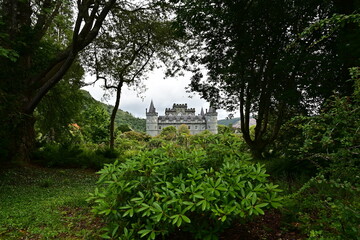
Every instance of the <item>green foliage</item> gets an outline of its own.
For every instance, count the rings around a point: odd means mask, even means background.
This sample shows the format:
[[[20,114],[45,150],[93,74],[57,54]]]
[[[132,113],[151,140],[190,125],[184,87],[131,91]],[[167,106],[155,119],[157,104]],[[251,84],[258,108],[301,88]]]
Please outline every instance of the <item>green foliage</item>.
[[[145,142],[150,140],[151,138],[151,136],[145,133],[141,132],[131,131],[127,131],[129,132],[126,132],[120,135],[121,138],[124,138],[138,141],[142,142],[141,141]]]
[[[119,153],[115,150],[111,150],[103,145],[88,144],[78,145],[70,144],[72,145],[66,145],[54,143],[48,143],[36,150],[33,154],[33,162],[47,167],[54,167],[77,168],[83,168],[100,169],[107,163],[112,163],[119,157]]]
[[[131,127],[129,125],[125,124],[122,124],[117,127],[117,131],[118,131],[122,133],[132,131]]]
[[[278,143],[278,147],[284,151],[286,159],[292,159],[296,162],[304,161],[313,166],[319,168],[327,167],[342,169],[350,169],[359,164],[358,159],[360,139],[359,134],[360,122],[359,124],[360,114],[360,109],[356,99],[347,97],[341,98],[334,96],[332,100],[325,107],[323,113],[317,116],[309,117],[296,117],[285,126],[282,136]],[[347,176],[351,176],[349,171]]]
[[[84,136],[86,141],[92,143],[103,143],[108,141],[109,137],[109,131],[110,117],[107,111],[101,105],[96,102],[89,102],[85,107],[82,112],[80,116],[78,123],[81,129],[81,131]]]
[[[260,164],[255,165],[243,160],[247,156],[239,156],[231,154],[222,157],[222,161],[214,161],[207,152],[200,148],[190,151],[185,148],[180,148],[173,144],[149,151],[143,151],[121,163],[110,164],[100,171],[101,175],[96,190],[89,200],[95,203],[94,212],[104,216],[108,223],[107,232],[103,235],[105,238],[138,239],[142,238],[153,239],[160,235],[164,236],[178,229],[189,232],[197,239],[217,239],[217,235],[236,219],[247,218],[252,215],[264,214],[264,210],[269,207],[280,207],[282,198],[276,194],[281,191],[276,186],[268,182],[266,172]]]
[[[177,131],[178,133],[178,135],[187,134],[189,135],[190,133],[189,127],[185,124],[181,124],[183,125],[180,125]]]
[[[144,119],[134,117],[131,113],[118,109],[115,119],[115,122],[117,126],[127,125],[128,126],[132,129],[136,131],[145,132],[145,126],[146,120]],[[111,105],[106,104],[98,101],[93,98],[87,91],[83,90],[80,90],[83,92],[85,99],[86,97],[86,102],[91,103],[98,106],[100,108],[106,109],[107,112],[110,117],[110,113],[111,114],[114,107]]]
[[[317,173],[316,177],[314,177],[297,192],[289,196],[288,207],[291,213],[301,225],[304,233],[309,234],[311,239],[359,239],[360,234],[359,221],[360,205],[358,200],[360,196],[360,167],[359,154],[360,136],[359,132],[360,126],[360,112],[358,91],[357,87],[353,95],[349,97],[341,97],[335,96],[324,106],[321,115],[309,117],[297,117],[288,123],[278,147],[284,148],[285,157],[289,162],[289,166],[300,168],[299,172],[304,173],[304,167],[312,166],[312,174]],[[360,79],[354,79],[357,86]]]
[[[135,117],[130,113],[129,112],[118,109],[115,119],[116,126],[127,125],[132,129],[136,131],[143,132],[147,131],[146,130],[146,120],[144,119]],[[99,104],[101,104],[105,107],[110,115],[113,109],[113,106],[101,103]]]
[[[221,134],[229,134],[233,132],[232,128],[228,126],[222,125],[218,125],[218,133]]]
[[[161,138],[159,137],[154,137],[152,138],[148,141],[147,146],[149,149],[160,148],[166,144],[167,142]]]
[[[89,96],[87,92],[79,89],[80,85],[79,78],[83,76],[75,71],[83,73],[83,69],[79,66],[75,66],[73,71],[68,73],[70,79],[65,79],[49,92],[49,93],[39,105],[36,112],[37,122],[36,121],[37,139],[40,143],[61,143],[66,145],[86,143],[102,143],[107,141],[108,135],[109,115],[102,105]],[[60,101],[64,104],[59,105]]]
[[[25,168],[1,169],[0,180],[1,184],[0,205],[0,239],[8,240],[29,239],[96,239],[99,231],[99,223],[101,226],[101,219],[96,219],[90,212],[90,207],[85,200],[88,196],[88,192],[92,190],[98,178],[93,172],[76,169],[47,169],[39,167],[27,167]]]
[[[16,62],[19,56],[17,52],[11,49],[6,49],[0,46],[0,56],[6,58],[8,58],[10,61],[15,62]]]
[[[175,126],[169,126],[164,128],[163,128],[160,134],[160,138],[161,137],[167,140],[174,140],[176,138],[177,134],[177,130]]]
[[[360,189],[359,174],[353,176],[354,181],[346,181],[339,179],[331,179],[320,173],[306,184],[297,192],[290,196],[285,205],[288,210],[286,214],[293,215],[293,220],[300,223],[301,229],[304,233],[309,235],[311,239],[360,239],[360,228],[358,224],[360,219],[360,205],[358,200],[360,196]]]
[[[268,147],[276,138],[282,124],[296,114],[313,112],[315,104],[320,104],[335,91],[341,94],[348,94],[351,87],[348,81],[347,66],[342,61],[347,60],[349,64],[358,64],[359,54],[345,55],[343,50],[347,47],[347,52],[359,52],[359,33],[357,29],[346,36],[353,39],[350,44],[338,34],[338,40],[334,37],[308,48],[318,35],[322,36],[328,30],[327,26],[316,32],[315,36],[302,37],[301,41],[297,42],[302,31],[309,26],[309,22],[313,22],[331,17],[336,9],[334,5],[325,0],[313,1],[275,0],[270,4],[266,1],[252,1],[200,0],[196,1],[178,0],[180,6],[177,10],[177,19],[188,35],[191,40],[198,39],[200,54],[195,51],[187,56],[183,66],[192,69],[194,73],[190,86],[191,90],[199,92],[203,98],[210,102],[215,103],[220,107],[232,110],[236,109],[241,111],[241,121],[246,123],[253,114],[257,120],[256,137],[251,138],[248,126],[243,127],[242,132],[245,140],[253,152],[254,157],[261,157]],[[206,65],[208,70],[206,77],[196,64]],[[289,48],[296,41],[296,48]],[[353,30],[358,26],[348,28]]]
[[[351,14],[347,15],[343,14],[334,14],[333,16],[328,18],[322,19],[312,24],[308,27],[301,33],[299,37],[302,38],[308,37],[308,36],[313,34],[320,30],[322,30],[325,32],[322,32],[321,37],[312,43],[312,46],[318,44],[322,41],[329,38],[337,32],[346,25],[350,23],[351,24],[355,24],[360,27],[360,14]]]

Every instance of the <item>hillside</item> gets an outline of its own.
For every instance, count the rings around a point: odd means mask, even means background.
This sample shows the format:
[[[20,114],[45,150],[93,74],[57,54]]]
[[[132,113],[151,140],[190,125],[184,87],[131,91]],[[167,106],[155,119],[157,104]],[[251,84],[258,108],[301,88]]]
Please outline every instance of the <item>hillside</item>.
[[[118,109],[115,120],[116,125],[118,126],[122,125],[126,125],[130,126],[133,130],[141,132],[145,132],[146,130],[146,120],[144,119],[139,118],[135,117],[130,113],[129,112]],[[109,113],[110,114],[112,113],[114,106],[102,103],[101,104],[105,106],[104,107]]]
[[[240,121],[240,118],[235,118],[231,119],[224,119],[218,120],[218,124],[221,125],[229,126],[231,123],[231,125],[235,124],[235,123]]]
[[[145,125],[146,127],[146,120],[144,119],[139,118],[135,117],[130,113],[126,111],[119,109],[116,116],[115,120],[116,126],[125,125],[131,126],[129,127],[133,129],[133,130],[141,132],[145,132],[146,130]],[[80,90],[83,92],[85,98],[87,98],[92,102],[96,104],[100,105],[105,109],[106,109],[109,114],[111,114],[114,107],[111,105],[103,103],[94,99],[90,94],[90,93],[84,90]]]
[[[218,124],[227,126],[231,125],[236,128],[240,128],[240,118],[234,118],[232,119],[223,119],[218,121]],[[257,125],[256,124],[256,120],[254,118],[250,118],[249,121],[249,126]]]

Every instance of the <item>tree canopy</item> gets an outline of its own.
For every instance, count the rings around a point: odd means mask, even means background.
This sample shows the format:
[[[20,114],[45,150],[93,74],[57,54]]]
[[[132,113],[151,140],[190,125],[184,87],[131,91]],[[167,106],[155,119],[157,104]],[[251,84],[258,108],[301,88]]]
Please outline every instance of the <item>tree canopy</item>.
[[[351,83],[347,82],[349,76],[346,67],[340,56],[341,48],[345,43],[338,39],[337,34],[329,36],[326,41],[313,45],[314,39],[325,32],[322,28],[310,35],[299,37],[302,32],[312,23],[330,16],[337,10],[335,5],[323,0],[308,1],[279,0],[270,2],[241,0],[233,1],[184,1],[179,1],[177,10],[179,22],[193,39],[197,39],[199,51],[187,58],[185,65],[194,64],[204,65],[208,71],[206,81],[200,68],[194,68],[194,74],[191,84],[191,89],[200,93],[206,99],[219,107],[231,110],[240,109],[241,127],[244,138],[251,148],[254,155],[260,157],[265,148],[275,139],[284,121],[295,114],[313,114],[321,105],[322,101],[331,95],[334,90],[344,94],[351,94]],[[253,113],[257,121],[254,138],[250,138],[249,119]],[[353,44],[352,48],[357,49]]]
[[[7,161],[13,159],[21,160],[28,159],[28,155],[34,145],[34,121],[33,112],[43,98],[64,76],[80,52],[96,38],[110,12],[115,11],[125,13],[148,7],[150,1],[135,3],[128,1],[104,0],[82,1],[58,1],[45,0],[41,1],[27,0],[2,0],[0,4],[0,63],[2,67],[0,71],[0,102],[1,125],[10,127],[1,130],[0,134],[3,159]]]
[[[114,148],[115,133],[115,119],[120,103],[121,92],[124,85],[132,86],[139,94],[145,90],[143,80],[147,79],[145,74],[156,66],[156,63],[159,59],[166,60],[167,51],[175,51],[177,46],[174,32],[171,23],[161,9],[155,8],[150,8],[126,13],[115,10],[111,12],[111,16],[104,24],[104,28],[97,40],[92,43],[83,54],[85,61],[91,71],[96,77],[96,81],[103,80],[103,88],[116,95],[115,105],[111,115],[110,124],[110,147]]]

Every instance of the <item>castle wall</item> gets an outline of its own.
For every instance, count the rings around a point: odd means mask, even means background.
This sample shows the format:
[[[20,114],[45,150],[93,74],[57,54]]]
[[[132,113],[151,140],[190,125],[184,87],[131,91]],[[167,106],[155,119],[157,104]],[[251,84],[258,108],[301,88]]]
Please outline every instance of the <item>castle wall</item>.
[[[157,136],[159,133],[158,121],[158,117],[156,116],[147,116],[146,123],[146,133],[150,135],[151,136]]]
[[[151,103],[149,113],[146,109],[147,116],[146,123],[146,133],[151,136],[155,136],[161,133],[162,129],[169,126],[174,126],[178,129],[182,125],[184,124],[188,126],[190,131],[190,134],[194,135],[206,130],[208,130],[214,133],[217,133],[217,115],[216,111],[211,108],[205,115],[202,110],[200,115],[195,115],[195,109],[193,108],[188,109],[186,104],[173,104],[173,108],[166,108],[164,116],[158,116],[158,113],[156,112],[152,102]]]
[[[170,126],[174,126],[178,129],[180,126],[184,124],[188,126],[190,131],[190,134],[195,135],[193,134],[197,134],[205,130],[206,130],[206,124],[205,122],[201,123],[182,122],[171,122],[173,123],[167,122],[159,122],[158,124],[159,130],[159,134],[160,134],[163,128]]]
[[[217,119],[217,115],[214,114],[210,114],[206,116],[207,124],[207,129],[212,132],[216,134],[218,133],[218,129],[217,126],[218,128]]]

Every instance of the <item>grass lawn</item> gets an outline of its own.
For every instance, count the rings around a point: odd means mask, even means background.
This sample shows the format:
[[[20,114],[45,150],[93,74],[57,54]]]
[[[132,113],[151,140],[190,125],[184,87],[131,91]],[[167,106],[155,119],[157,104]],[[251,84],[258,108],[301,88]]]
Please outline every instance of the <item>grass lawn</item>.
[[[94,172],[78,169],[51,169],[36,167],[26,167],[22,168],[14,168],[0,171],[0,239],[98,239],[99,231],[102,226],[102,221],[94,216],[90,211],[90,206],[85,200],[94,189],[97,178]]]

